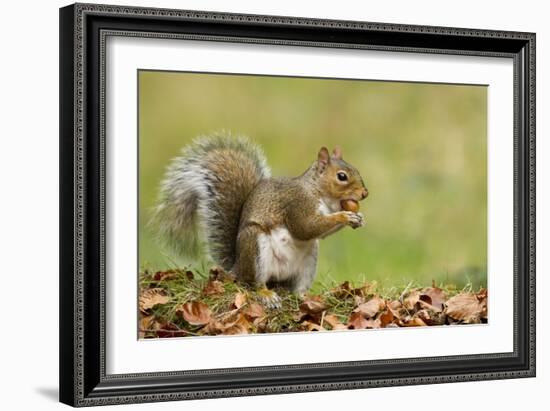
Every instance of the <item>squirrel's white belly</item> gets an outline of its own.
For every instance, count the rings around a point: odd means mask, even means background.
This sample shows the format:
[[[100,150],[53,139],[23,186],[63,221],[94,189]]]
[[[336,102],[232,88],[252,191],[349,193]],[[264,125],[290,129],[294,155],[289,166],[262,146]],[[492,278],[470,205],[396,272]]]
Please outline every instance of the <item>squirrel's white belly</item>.
[[[260,281],[267,282],[270,280],[275,281],[282,281],[304,275],[314,275],[316,267],[318,240],[302,241],[294,239],[288,230],[282,226],[274,229],[268,234],[260,234],[258,237],[258,243],[259,253],[258,258],[257,277]]]

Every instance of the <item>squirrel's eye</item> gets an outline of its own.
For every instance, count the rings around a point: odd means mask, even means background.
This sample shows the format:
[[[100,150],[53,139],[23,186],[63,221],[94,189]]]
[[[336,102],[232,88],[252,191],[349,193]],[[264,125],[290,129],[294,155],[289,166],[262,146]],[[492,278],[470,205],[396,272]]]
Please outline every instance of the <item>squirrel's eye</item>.
[[[348,177],[347,176],[344,172],[338,172],[337,175],[338,180],[343,181],[347,181]]]

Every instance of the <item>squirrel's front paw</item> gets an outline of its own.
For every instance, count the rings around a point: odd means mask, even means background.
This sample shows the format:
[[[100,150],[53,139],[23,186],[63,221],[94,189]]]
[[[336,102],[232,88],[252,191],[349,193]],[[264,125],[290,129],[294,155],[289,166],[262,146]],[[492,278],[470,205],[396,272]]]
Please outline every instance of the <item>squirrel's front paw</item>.
[[[280,296],[274,291],[267,289],[266,287],[258,289],[257,294],[259,298],[261,304],[270,309],[280,309],[282,306],[282,301]]]
[[[347,223],[354,229],[358,228],[364,225],[364,219],[362,214],[348,211],[344,211],[347,217]]]

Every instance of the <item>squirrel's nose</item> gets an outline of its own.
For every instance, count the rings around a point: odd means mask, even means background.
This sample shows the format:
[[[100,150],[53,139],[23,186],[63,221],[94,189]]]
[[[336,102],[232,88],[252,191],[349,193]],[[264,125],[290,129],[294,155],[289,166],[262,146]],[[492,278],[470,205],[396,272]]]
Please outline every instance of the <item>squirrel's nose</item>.
[[[362,193],[362,199],[364,199],[368,196],[368,192],[369,193],[367,188],[364,188],[363,192]]]

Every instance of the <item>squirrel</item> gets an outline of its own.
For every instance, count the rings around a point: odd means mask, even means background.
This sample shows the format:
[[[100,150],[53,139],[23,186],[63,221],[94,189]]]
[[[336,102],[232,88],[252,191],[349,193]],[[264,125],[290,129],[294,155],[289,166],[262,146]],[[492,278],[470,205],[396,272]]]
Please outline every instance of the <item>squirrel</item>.
[[[245,137],[233,137],[228,134],[216,134],[211,136],[200,137],[184,148],[181,156],[175,158],[168,167],[160,187],[160,194],[153,218],[160,237],[178,254],[195,260],[203,251],[214,261],[240,281],[256,285],[260,296],[268,307],[277,308],[281,303],[280,296],[266,286],[274,284],[285,287],[302,296],[308,291],[316,275],[319,240],[338,231],[346,226],[357,228],[364,225],[363,215],[358,212],[358,202],[366,198],[368,191],[358,170],[343,159],[341,149],[337,146],[331,155],[325,146],[320,149],[314,162],[299,176],[292,178],[272,178],[262,150]]]

